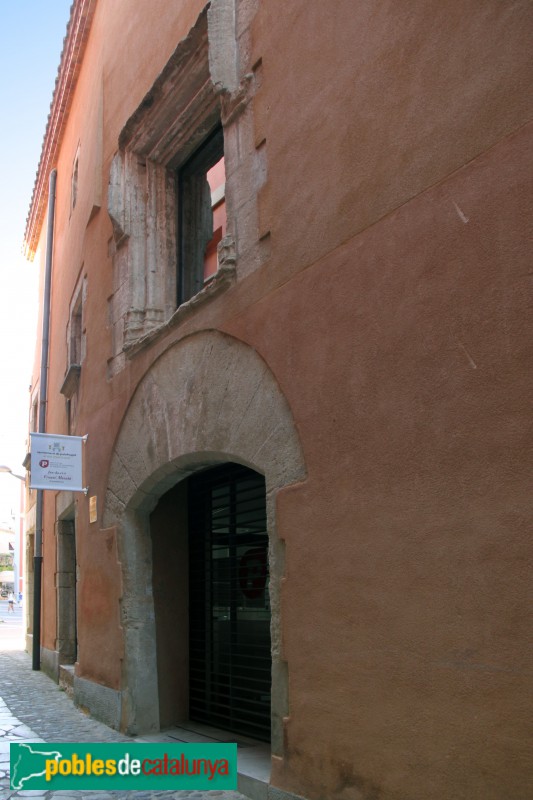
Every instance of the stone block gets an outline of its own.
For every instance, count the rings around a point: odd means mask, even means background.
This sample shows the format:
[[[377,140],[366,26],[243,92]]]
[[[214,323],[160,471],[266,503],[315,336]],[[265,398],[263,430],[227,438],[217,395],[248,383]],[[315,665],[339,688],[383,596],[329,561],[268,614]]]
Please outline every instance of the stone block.
[[[74,700],[77,706],[83,709],[87,709],[92,717],[117,730],[120,728],[121,710],[121,693],[110,688],[76,676],[74,676],[73,683],[73,690]]]

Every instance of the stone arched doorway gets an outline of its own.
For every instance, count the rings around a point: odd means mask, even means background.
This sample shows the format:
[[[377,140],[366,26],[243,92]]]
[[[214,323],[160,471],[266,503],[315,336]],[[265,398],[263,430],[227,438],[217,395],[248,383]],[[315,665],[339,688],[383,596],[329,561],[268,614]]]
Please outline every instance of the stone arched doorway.
[[[132,733],[157,730],[161,727],[159,692],[154,596],[152,583],[153,561],[150,516],[163,496],[195,473],[222,464],[240,464],[264,476],[270,578],[269,584],[272,673],[271,717],[272,752],[282,754],[282,718],[288,714],[288,690],[287,667],[281,656],[280,586],[284,570],[284,548],[276,530],[275,505],[277,491],[306,477],[304,463],[297,433],[287,402],[267,365],[253,349],[231,337],[211,331],[194,335],[176,344],[155,362],[140,383],[130,404],[115,444],[110,470],[104,517],[104,527],[116,526],[120,560],[123,571],[123,593],[121,615],[125,648],[122,682],[122,728]],[[186,680],[179,685],[186,691]]]

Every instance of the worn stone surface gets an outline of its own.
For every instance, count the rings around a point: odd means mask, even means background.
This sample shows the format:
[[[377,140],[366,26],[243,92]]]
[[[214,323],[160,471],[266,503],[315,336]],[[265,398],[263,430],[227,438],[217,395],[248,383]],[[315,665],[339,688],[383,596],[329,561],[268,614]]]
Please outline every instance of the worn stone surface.
[[[209,47],[209,63],[211,78],[217,89],[232,92],[238,87],[237,52],[236,47],[236,33],[235,0],[215,0],[211,3],[208,13]]]
[[[113,225],[114,241],[112,248],[114,279],[114,293],[109,302],[111,322],[115,327],[113,358],[119,359],[123,347],[132,345],[167,321],[176,309],[177,197],[174,171],[216,125],[219,119],[219,103],[210,73],[207,17],[204,10],[199,16],[194,27],[182,41],[140,105],[125,124],[119,139],[120,148],[111,162],[108,193],[108,212]],[[212,34],[216,42],[213,66],[223,84],[236,85],[235,36],[224,38],[235,27],[233,1],[223,0],[211,13]],[[124,366],[123,361],[114,361],[114,372]],[[233,52],[229,51],[224,41],[233,41]],[[186,83],[179,78],[185,71],[190,79]]]
[[[275,662],[272,696],[274,748],[280,749],[282,744],[282,721],[288,710],[287,670],[281,666],[280,585],[284,569],[284,546],[276,534],[275,499],[277,490],[304,478],[305,470],[299,440],[288,406],[273,375],[255,351],[233,338],[211,332],[190,337],[169,350],[153,366],[139,386],[123,424],[111,466],[104,524],[117,524],[120,561],[123,569],[124,591],[121,606],[125,647],[122,722],[130,732],[157,730],[159,726],[156,651],[151,582],[151,545],[148,515],[166,489],[200,468],[229,461],[242,463],[265,475],[270,553],[273,657]]]

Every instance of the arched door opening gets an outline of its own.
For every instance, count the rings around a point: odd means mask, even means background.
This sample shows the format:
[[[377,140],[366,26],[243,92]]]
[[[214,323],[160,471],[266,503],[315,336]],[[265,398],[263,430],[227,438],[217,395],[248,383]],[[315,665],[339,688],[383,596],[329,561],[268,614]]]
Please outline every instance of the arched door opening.
[[[269,555],[264,607],[260,607],[261,598],[244,596],[246,602],[229,604],[236,629],[253,641],[252,622],[267,632],[265,610],[271,618],[270,730],[272,754],[282,757],[285,749],[284,726],[290,707],[288,665],[282,654],[282,617],[281,590],[285,567],[285,538],[277,533],[276,506],[278,494],[306,478],[303,455],[291,411],[269,367],[253,348],[234,338],[216,331],[203,331],[181,340],[162,354],[140,382],[132,398],[113,449],[102,521],[103,528],[116,528],[118,555],[122,571],[121,634],[124,649],[120,696],[120,729],[131,734],[154,732],[189,720],[189,539],[188,535],[189,487],[202,471],[245,464],[265,479]],[[239,590],[240,580],[252,595],[262,583],[262,556],[254,552],[233,567]],[[267,690],[254,696],[262,707],[268,707]],[[267,738],[268,722],[262,722],[263,736]],[[234,670],[226,680],[235,687]],[[256,549],[246,543],[245,552]],[[241,555],[237,544],[234,558]],[[241,619],[242,608],[249,617]]]
[[[270,605],[265,481],[263,476],[241,465],[230,463],[200,471],[165,494],[151,516],[153,551],[153,586],[156,629],[160,720],[162,728],[187,719],[266,741],[270,741],[271,719],[271,678]]]

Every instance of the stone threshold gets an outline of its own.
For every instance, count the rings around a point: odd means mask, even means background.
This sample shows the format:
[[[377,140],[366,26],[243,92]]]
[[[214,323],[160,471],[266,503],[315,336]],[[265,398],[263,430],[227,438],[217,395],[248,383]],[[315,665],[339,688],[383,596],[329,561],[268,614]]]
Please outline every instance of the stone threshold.
[[[136,737],[137,742],[215,743],[228,742],[237,742],[238,776],[238,791],[253,800],[267,800],[272,796],[269,792],[269,784],[271,764],[271,753],[269,744],[194,722],[189,722],[157,733]]]

